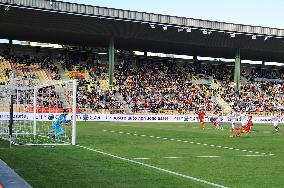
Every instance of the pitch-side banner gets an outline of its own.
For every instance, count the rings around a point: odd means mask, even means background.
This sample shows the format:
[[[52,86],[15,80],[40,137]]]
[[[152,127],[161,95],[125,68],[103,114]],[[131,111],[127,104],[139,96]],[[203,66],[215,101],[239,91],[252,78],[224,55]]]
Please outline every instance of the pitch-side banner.
[[[134,115],[112,114],[77,114],[76,116],[76,120],[79,121],[105,121],[128,122],[198,122],[198,120],[197,116],[191,115]],[[26,120],[33,121],[34,117],[33,113],[14,113],[14,115],[13,119],[16,120]],[[253,122],[256,123],[271,123],[271,117],[259,116],[253,116]],[[38,121],[48,121],[48,113],[39,113],[41,114],[37,114],[36,119]],[[2,112],[0,114],[0,120],[10,120],[10,113]],[[227,116],[223,116],[222,118],[222,122],[230,122],[230,120]],[[205,118],[205,122],[210,122],[210,120],[211,116],[206,116]],[[280,117],[280,123],[284,123],[284,117]],[[67,119],[71,119],[72,117],[73,116],[69,115],[68,114]],[[59,115],[61,114],[54,114],[56,119]],[[236,122],[240,122],[240,118],[239,120]]]

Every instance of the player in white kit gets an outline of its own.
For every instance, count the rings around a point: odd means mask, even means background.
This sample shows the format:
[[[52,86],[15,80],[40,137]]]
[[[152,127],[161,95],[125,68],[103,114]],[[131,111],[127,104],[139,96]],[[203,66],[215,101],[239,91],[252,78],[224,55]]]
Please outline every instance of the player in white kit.
[[[222,121],[222,117],[221,113],[218,113],[217,120],[217,129],[219,129],[223,130],[222,122],[220,121]]]
[[[229,120],[231,123],[231,131],[233,131],[236,126],[237,117],[235,113],[234,112],[230,112],[228,115]]]
[[[273,125],[276,132],[279,132],[279,123],[280,117],[276,114],[278,113],[273,113],[271,117],[271,122]]]
[[[243,113],[241,113],[240,116],[241,123],[242,127],[245,127],[246,126],[248,122],[248,118],[245,112]]]

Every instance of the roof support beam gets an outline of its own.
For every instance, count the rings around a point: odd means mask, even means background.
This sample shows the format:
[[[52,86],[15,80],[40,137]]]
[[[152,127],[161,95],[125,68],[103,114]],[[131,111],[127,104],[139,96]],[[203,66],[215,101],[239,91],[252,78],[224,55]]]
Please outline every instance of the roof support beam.
[[[240,69],[241,61],[240,54],[240,50],[241,49],[237,48],[235,54],[235,59],[234,74],[234,85],[235,91],[239,91],[240,85],[240,72],[241,74]]]
[[[112,38],[110,38],[109,43],[108,56],[109,54],[109,86],[112,87],[113,85],[114,69],[114,50],[115,52],[114,45],[114,39]]]

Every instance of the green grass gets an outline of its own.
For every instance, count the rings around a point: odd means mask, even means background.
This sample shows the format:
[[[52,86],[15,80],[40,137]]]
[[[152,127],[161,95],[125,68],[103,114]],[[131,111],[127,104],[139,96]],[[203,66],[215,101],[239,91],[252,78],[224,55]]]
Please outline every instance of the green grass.
[[[199,124],[191,123],[126,123],[104,122],[78,122],[77,144],[111,154],[147,164],[228,187],[283,187],[284,183],[284,143],[283,133],[275,134],[272,125],[254,125],[251,135],[243,135],[239,138],[228,138],[232,133],[228,131],[229,125],[225,125],[225,130],[214,130],[210,124],[206,124],[206,130],[200,129]],[[117,188],[136,187],[146,188],[151,187],[212,187],[205,184],[130,162],[122,160],[74,146],[38,147],[14,147],[10,150],[6,142],[0,141],[0,158],[3,160],[29,183],[34,187],[113,187]],[[266,153],[266,156],[242,156],[245,155],[258,155],[254,152]],[[219,156],[214,158],[203,158],[197,156]],[[181,157],[179,158],[164,158],[166,157]],[[144,160],[135,158],[150,158]],[[223,146],[234,149],[223,148]]]

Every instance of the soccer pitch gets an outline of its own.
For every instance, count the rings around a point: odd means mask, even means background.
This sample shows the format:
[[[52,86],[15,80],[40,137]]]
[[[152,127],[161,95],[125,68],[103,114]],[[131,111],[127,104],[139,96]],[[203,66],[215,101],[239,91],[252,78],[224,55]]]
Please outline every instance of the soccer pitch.
[[[225,125],[224,130],[214,130],[212,124],[207,123],[205,130],[201,129],[198,123],[134,123],[100,122],[77,122],[77,146],[66,146],[44,147],[34,146],[26,147],[20,146],[9,149],[8,143],[0,140],[0,158],[4,161],[28,182],[32,187],[113,187],[117,188],[124,187],[139,187],[143,188],[150,187],[225,187],[283,187],[284,167],[284,139],[282,133],[275,133],[272,125],[255,124],[250,135],[243,135],[239,138],[230,138],[229,124]]]

